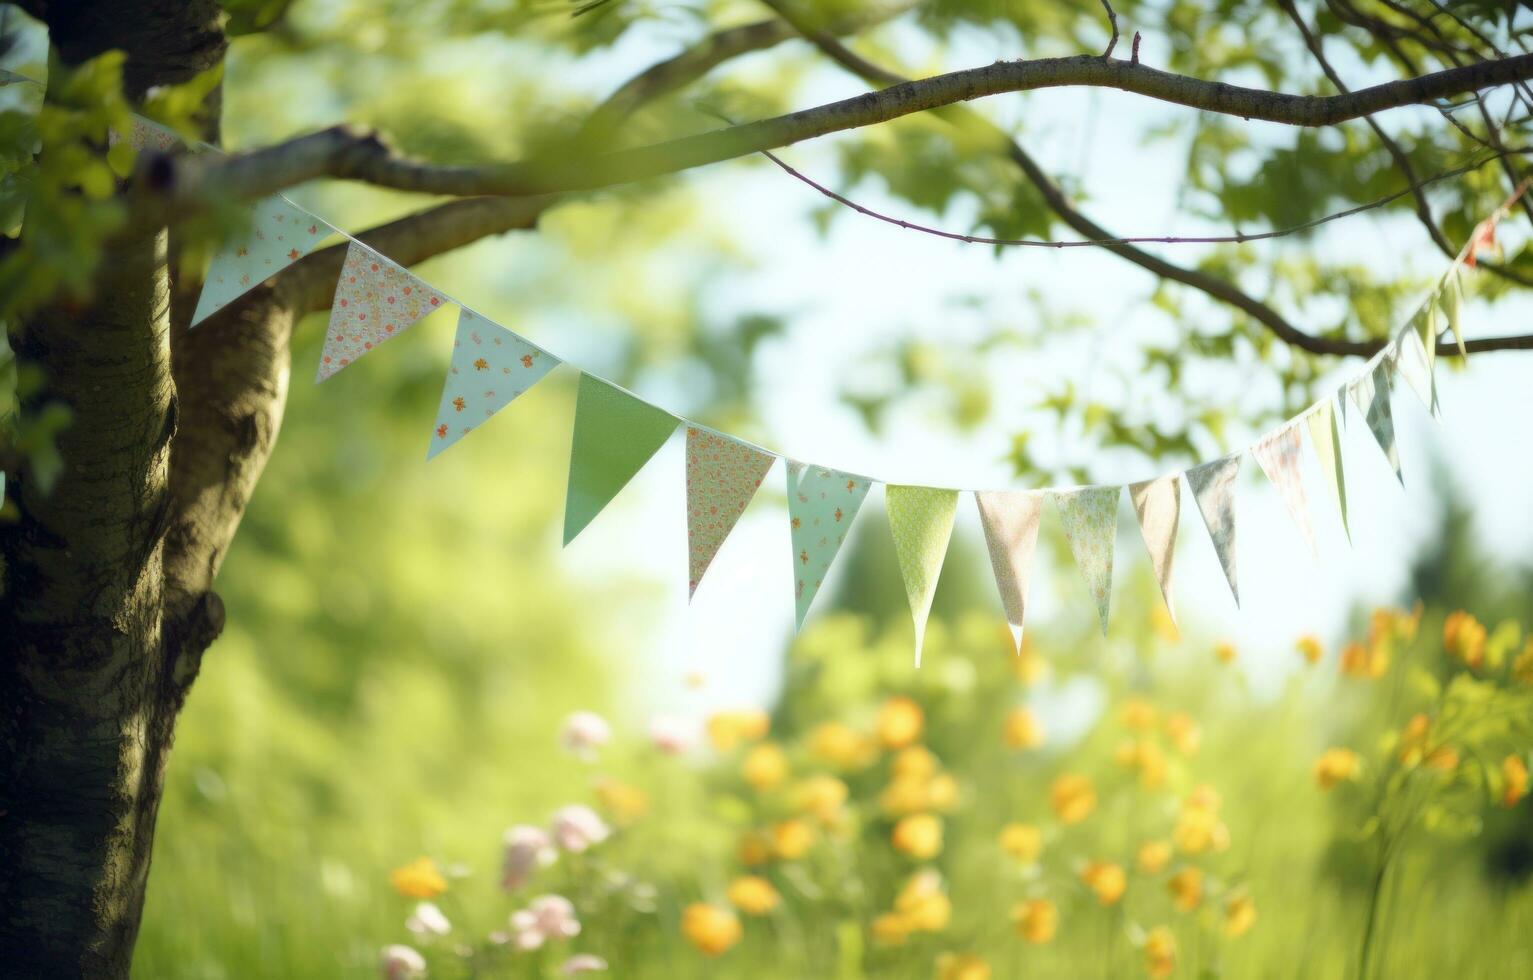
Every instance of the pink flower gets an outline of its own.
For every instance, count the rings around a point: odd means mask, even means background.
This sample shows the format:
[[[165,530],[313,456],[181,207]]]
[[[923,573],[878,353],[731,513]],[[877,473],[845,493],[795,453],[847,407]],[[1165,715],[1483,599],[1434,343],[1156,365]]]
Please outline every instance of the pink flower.
[[[559,848],[572,853],[582,853],[590,847],[603,842],[610,834],[609,828],[595,812],[586,806],[577,804],[563,807],[554,814],[551,828],[552,838]]]
[[[689,748],[691,740],[687,725],[680,719],[669,716],[658,716],[651,721],[648,732],[651,743],[657,750],[667,755],[680,755]]]
[[[599,750],[609,742],[611,733],[609,725],[601,716],[589,711],[578,711],[566,718],[561,737],[562,744],[566,749],[586,761],[591,761]]]
[[[429,902],[420,902],[405,923],[406,929],[419,938],[428,939],[433,936],[445,936],[451,931],[451,924],[439,907]]]
[[[418,951],[406,945],[394,944],[385,947],[382,951],[380,962],[380,974],[386,980],[412,980],[425,977],[427,973],[426,961]]]
[[[511,942],[519,950],[527,951],[539,949],[548,941],[571,938],[580,932],[581,927],[575,915],[574,907],[567,899],[557,895],[545,895],[534,899],[527,908],[513,913],[510,918]]]
[[[526,825],[517,825],[508,829],[503,836],[504,850],[501,887],[508,892],[520,888],[535,870],[553,863],[557,855],[549,836],[542,828]]]
[[[568,976],[572,976],[585,973],[606,971],[609,965],[603,958],[590,954],[577,954],[565,962],[561,968],[561,974]]]

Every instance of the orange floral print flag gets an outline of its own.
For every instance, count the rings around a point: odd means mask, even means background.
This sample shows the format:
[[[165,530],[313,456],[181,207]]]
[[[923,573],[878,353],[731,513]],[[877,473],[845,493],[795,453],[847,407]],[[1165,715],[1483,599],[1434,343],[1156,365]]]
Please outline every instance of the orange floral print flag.
[[[1107,633],[1118,504],[1121,494],[1121,487],[1090,486],[1069,490],[1049,492],[1059,514],[1069,545],[1098,609],[1102,632]]]
[[[516,334],[466,309],[461,309],[450,365],[427,457],[431,459],[525,392],[561,362]]]
[[[975,497],[994,574],[1017,652],[1020,648],[1032,559],[1037,539],[1043,501],[1043,495],[1036,491],[975,491]]]
[[[708,429],[693,425],[686,429],[686,477],[689,563],[689,597],[694,594],[713,558],[759,488],[763,479],[778,457]]]
[[[1252,454],[1265,474],[1278,490],[1293,519],[1299,528],[1312,553],[1318,553],[1308,512],[1307,496],[1300,473],[1300,459],[1302,448],[1301,434],[1296,421],[1290,423],[1267,435],[1252,447]]]
[[[1177,474],[1157,479],[1131,484],[1129,491],[1143,538],[1172,623],[1176,622],[1173,598],[1172,578],[1174,551],[1179,524],[1180,502],[1180,481]]]
[[[808,610],[844,540],[847,532],[871,485],[869,479],[830,469],[789,460],[787,464],[787,486],[795,587],[796,628],[801,628]]]
[[[302,257],[333,232],[331,226],[296,206],[279,194],[257,202],[251,207],[249,232],[224,244],[211,261],[192,321],[193,327]]]
[[[331,315],[316,381],[322,382],[380,345],[398,335],[446,303],[446,298],[396,264],[354,240],[349,246],[331,308]]]

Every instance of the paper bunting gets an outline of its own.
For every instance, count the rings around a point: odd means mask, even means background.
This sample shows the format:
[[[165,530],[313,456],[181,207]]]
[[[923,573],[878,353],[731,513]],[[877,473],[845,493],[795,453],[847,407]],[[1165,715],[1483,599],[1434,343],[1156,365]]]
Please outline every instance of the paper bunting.
[[[600,379],[582,372],[578,386],[563,540],[567,546],[654,455],[680,423],[678,418]]]
[[[428,460],[453,445],[466,434],[525,392],[561,362],[514,333],[466,309],[460,309],[452,356],[427,456]]]
[[[1449,270],[1443,289],[1444,297],[1444,307],[1449,329],[1453,334],[1461,357],[1467,358],[1467,351],[1461,330],[1462,288],[1458,269],[1457,265]]]
[[[843,542],[846,534],[872,483],[866,478],[790,460],[787,464],[787,489],[795,588],[796,628],[801,628],[808,610]]]
[[[1367,425],[1398,479],[1403,486],[1403,475],[1396,445],[1390,398],[1390,361],[1381,358],[1371,372],[1354,380],[1348,387],[1348,393],[1359,413],[1366,421]]]
[[[1049,492],[1061,519],[1069,546],[1097,606],[1103,634],[1107,632],[1118,501],[1121,495],[1121,487],[1091,487]]]
[[[1019,654],[1030,575],[1030,569],[1039,529],[1043,495],[1035,491],[1007,491],[993,492],[977,491],[975,495],[992,567],[1016,648]]]
[[[689,566],[689,596],[693,595],[713,558],[759,488],[763,479],[777,457],[742,442],[698,426],[688,426],[686,433],[686,478]]]
[[[387,341],[396,337],[447,302],[446,298],[396,264],[354,240],[349,246],[332,303],[330,319],[316,381],[322,382]]]
[[[1406,328],[1396,339],[1397,352],[1395,358],[1396,370],[1434,416],[1438,415],[1435,381],[1432,369],[1433,357],[1424,345],[1420,332],[1412,326]]]
[[[1154,480],[1135,483],[1129,486],[1130,498],[1135,510],[1143,539],[1151,559],[1152,568],[1159,584],[1168,613],[1175,624],[1176,619],[1174,606],[1172,581],[1174,550],[1178,530],[1180,507],[1180,483],[1178,475],[1171,475]]]
[[[1300,470],[1300,457],[1302,450],[1302,438],[1296,422],[1290,423],[1260,439],[1250,451],[1265,474],[1278,490],[1285,505],[1313,554],[1318,553],[1308,512],[1308,504]]]
[[[1327,398],[1314,408],[1306,418],[1312,445],[1339,513],[1344,531],[1350,541],[1345,478],[1339,433],[1333,399]]]
[[[898,562],[913,617],[915,629],[915,664],[920,667],[925,628],[956,515],[958,491],[916,486],[889,485],[886,489],[886,506]]]
[[[167,127],[135,115],[129,135],[129,143],[136,150],[141,151],[149,149],[167,153],[182,147],[185,143],[176,132]]]
[[[214,313],[306,254],[334,230],[327,224],[278,195],[261,200],[251,207],[251,227],[247,234],[222,246],[212,259],[191,324],[195,326]]]
[[[1193,494],[1237,606],[1240,602],[1237,581],[1235,505],[1235,482],[1240,466],[1241,454],[1235,454],[1186,470],[1184,475]]]

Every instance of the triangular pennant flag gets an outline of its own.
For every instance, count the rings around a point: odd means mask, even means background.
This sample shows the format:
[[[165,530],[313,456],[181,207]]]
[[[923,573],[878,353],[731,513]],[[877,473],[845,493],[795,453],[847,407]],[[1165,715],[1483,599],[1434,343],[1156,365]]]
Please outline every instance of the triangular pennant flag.
[[[1467,351],[1461,330],[1462,290],[1458,267],[1454,266],[1447,275],[1443,291],[1445,295],[1444,306],[1449,329],[1453,333],[1461,358],[1467,358]]]
[[[1290,422],[1257,442],[1252,448],[1252,454],[1267,477],[1275,486],[1313,554],[1318,554],[1308,513],[1307,495],[1303,485],[1300,469],[1300,456],[1302,449],[1302,439],[1297,424]]]
[[[670,436],[679,423],[679,419],[598,378],[582,373],[578,388],[566,506],[563,541],[567,546],[636,474]]]
[[[1176,619],[1174,606],[1172,581],[1174,550],[1178,530],[1180,507],[1180,482],[1177,474],[1153,480],[1131,484],[1129,490],[1140,528],[1168,612],[1174,625]]]
[[[795,583],[796,628],[801,628],[809,607],[820,588],[853,520],[872,484],[868,479],[834,470],[789,460],[787,466],[787,485]]]
[[[1403,475],[1396,445],[1390,398],[1390,382],[1388,360],[1381,360],[1370,373],[1354,380],[1348,387],[1348,392],[1360,415],[1364,417],[1370,430],[1402,485]]]
[[[686,430],[686,480],[689,560],[689,597],[694,594],[713,558],[759,488],[764,477],[776,460],[776,456],[719,433],[694,425]]]
[[[1196,501],[1237,606],[1239,602],[1236,557],[1235,486],[1242,456],[1238,453],[1186,470],[1184,475]]]
[[[183,146],[185,141],[174,130],[148,119],[134,115],[129,136],[129,143],[137,151],[151,149],[161,152],[171,152]]]
[[[956,515],[958,491],[926,487],[890,485],[886,489],[886,506],[898,562],[913,617],[915,629],[915,663],[919,668],[926,624]]]
[[[1031,563],[1037,539],[1044,496],[1038,491],[976,491],[975,496],[996,581],[1016,648],[1019,654],[1029,584]]]
[[[322,382],[383,343],[397,336],[447,302],[447,298],[390,260],[353,240],[349,245],[331,307],[331,314],[316,381]]]
[[[1122,487],[1092,487],[1049,492],[1061,519],[1069,546],[1097,607],[1103,633],[1107,632],[1114,546],[1117,523],[1117,509]]]
[[[461,308],[452,356],[427,457],[431,459],[525,392],[561,362],[511,331],[466,309]]]
[[[251,208],[249,232],[241,238],[225,243],[212,258],[192,321],[194,326],[306,254],[333,231],[329,225],[277,195],[256,202]]]
[[[1328,397],[1313,409],[1306,417],[1312,445],[1339,512],[1344,531],[1350,542],[1350,531],[1348,519],[1344,469],[1339,434],[1333,400]]]
[[[1420,333],[1413,326],[1409,326],[1396,338],[1397,352],[1395,359],[1396,369],[1433,415],[1437,416],[1437,403],[1431,356],[1424,346]]]

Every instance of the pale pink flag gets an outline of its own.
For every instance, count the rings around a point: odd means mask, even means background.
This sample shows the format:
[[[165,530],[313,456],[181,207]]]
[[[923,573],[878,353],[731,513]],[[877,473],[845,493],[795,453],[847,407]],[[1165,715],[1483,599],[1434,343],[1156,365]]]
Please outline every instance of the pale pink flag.
[[[976,491],[975,496],[995,577],[1016,648],[1019,654],[1032,559],[1037,539],[1044,495],[1036,491]]]
[[[320,383],[385,342],[399,335],[423,318],[448,303],[445,297],[399,266],[373,250],[354,241],[349,246],[332,303],[330,320],[316,381]]]
[[[777,457],[739,441],[693,424],[686,430],[686,479],[689,557],[689,596],[694,594],[713,558],[755,494]]]
[[[1276,487],[1313,554],[1318,554],[1308,513],[1307,496],[1303,485],[1300,468],[1302,437],[1297,424],[1291,422],[1269,434],[1252,447],[1252,454],[1267,477]]]
[[[1180,505],[1180,481],[1177,474],[1157,479],[1131,484],[1129,491],[1144,541],[1169,614],[1174,624],[1176,619],[1173,597],[1172,579],[1174,550],[1178,530]]]

